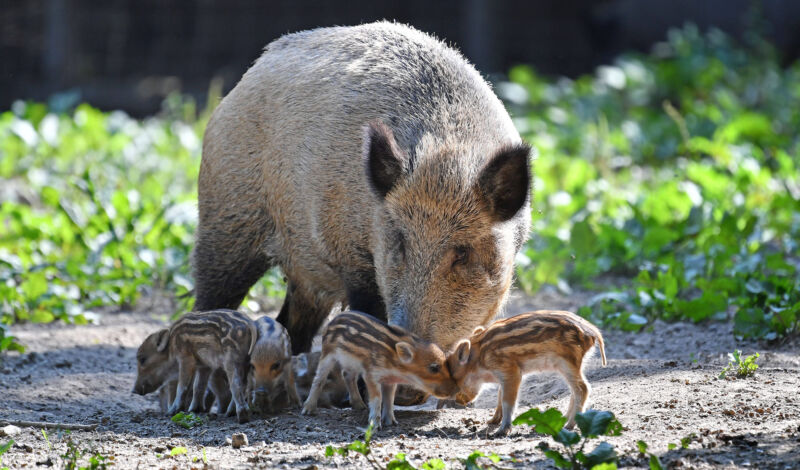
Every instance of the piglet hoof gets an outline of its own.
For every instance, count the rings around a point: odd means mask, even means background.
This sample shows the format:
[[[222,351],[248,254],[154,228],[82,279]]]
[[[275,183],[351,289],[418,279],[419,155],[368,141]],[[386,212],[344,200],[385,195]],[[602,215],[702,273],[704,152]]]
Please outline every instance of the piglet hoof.
[[[487,424],[491,425],[495,425],[500,424],[501,420],[501,415],[495,415],[489,420],[488,420]]]
[[[505,425],[507,426],[502,426],[491,436],[496,438],[500,437],[504,437],[508,435],[509,434],[511,430],[511,426],[509,425]]]
[[[245,408],[241,410],[237,410],[237,419],[239,424],[243,424],[249,422],[250,418],[250,414],[249,409]]]
[[[381,421],[381,425],[386,426],[397,425],[398,423],[395,417],[393,416],[389,416],[387,417],[383,417]]]
[[[565,424],[564,428],[570,430],[574,428],[576,423],[575,422],[574,420],[570,420]]]
[[[362,411],[366,409],[367,408],[366,404],[362,401],[360,402],[355,402],[351,404],[351,406],[352,410],[357,411]]]
[[[313,406],[307,403],[303,407],[301,413],[302,415],[306,415],[311,416],[309,415],[314,415],[318,412],[316,406]]]

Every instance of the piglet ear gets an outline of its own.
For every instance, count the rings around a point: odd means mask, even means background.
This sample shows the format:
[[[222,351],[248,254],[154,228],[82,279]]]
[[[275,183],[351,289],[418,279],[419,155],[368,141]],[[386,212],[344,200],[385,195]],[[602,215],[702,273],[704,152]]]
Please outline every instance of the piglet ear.
[[[158,332],[157,342],[157,346],[156,348],[158,352],[163,352],[167,349],[169,338],[169,329],[163,329]]]
[[[398,147],[391,129],[381,122],[375,121],[366,125],[364,129],[364,139],[363,150],[368,181],[375,193],[382,198],[386,196],[406,172],[407,157]]]
[[[484,326],[480,325],[476,327],[475,328],[472,333],[471,336],[475,336],[480,334],[487,330],[486,329]]]
[[[397,342],[396,345],[396,350],[398,357],[402,363],[407,364],[411,363],[414,358],[414,353],[413,349],[409,343],[403,342]]]
[[[511,146],[505,147],[495,154],[483,170],[478,181],[479,190],[484,196],[495,221],[499,223],[513,218],[524,205],[529,196],[531,175],[529,162],[530,146],[522,142]]]
[[[468,362],[470,354],[471,345],[470,341],[465,339],[460,341],[457,345],[455,352],[456,357],[461,365],[464,365]]]

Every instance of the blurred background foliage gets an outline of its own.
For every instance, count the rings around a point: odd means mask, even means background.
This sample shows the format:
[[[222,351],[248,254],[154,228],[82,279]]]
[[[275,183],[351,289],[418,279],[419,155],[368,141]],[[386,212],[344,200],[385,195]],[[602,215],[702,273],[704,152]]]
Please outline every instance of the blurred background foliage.
[[[530,294],[547,285],[569,294],[575,288],[597,292],[578,313],[602,325],[638,331],[654,319],[734,321],[736,335],[774,340],[797,332],[800,324],[800,137],[800,63],[782,67],[772,46],[754,33],[741,45],[715,29],[704,34],[691,26],[671,31],[666,41],[656,45],[650,54],[629,54],[578,79],[544,77],[528,66],[515,66],[496,87],[524,137],[536,147],[533,234],[518,258],[518,285]],[[69,96],[56,96],[48,103],[18,102],[0,118],[0,350],[21,348],[9,334],[8,325],[21,321],[86,323],[106,311],[134,309],[142,297],[167,296],[177,311],[189,307],[192,284],[189,260],[196,221],[196,178],[200,161],[202,133],[212,109],[198,109],[192,99],[172,94],[157,117],[136,120],[121,112],[102,112],[86,104],[73,104]],[[255,310],[281,301],[284,288],[281,273],[273,269],[250,294],[246,305]],[[221,88],[214,85],[207,102],[218,103]]]

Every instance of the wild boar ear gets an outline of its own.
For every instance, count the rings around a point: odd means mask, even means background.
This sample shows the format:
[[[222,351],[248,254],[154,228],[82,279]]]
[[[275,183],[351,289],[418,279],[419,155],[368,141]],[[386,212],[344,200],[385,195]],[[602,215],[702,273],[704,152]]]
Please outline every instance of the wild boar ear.
[[[486,199],[495,221],[502,222],[510,219],[522,208],[529,196],[531,175],[529,162],[530,146],[524,143],[519,143],[502,149],[495,155],[482,171],[478,181],[480,191]]]
[[[461,365],[465,365],[469,360],[471,344],[470,341],[465,339],[460,341],[457,346],[455,351],[456,357]]]
[[[363,150],[367,177],[374,192],[383,199],[406,171],[407,157],[398,147],[391,129],[381,122],[376,121],[365,125]]]
[[[403,342],[397,342],[396,345],[396,351],[401,362],[405,364],[411,363],[414,358],[414,353],[413,349],[409,343]]]
[[[158,352],[163,352],[167,349],[169,337],[169,329],[163,329],[158,332],[157,343],[156,348]]]

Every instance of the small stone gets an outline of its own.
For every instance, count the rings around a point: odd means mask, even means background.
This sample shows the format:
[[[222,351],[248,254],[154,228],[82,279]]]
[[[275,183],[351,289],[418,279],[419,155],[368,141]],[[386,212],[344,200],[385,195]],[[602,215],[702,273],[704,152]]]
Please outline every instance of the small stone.
[[[238,449],[244,446],[248,446],[248,440],[247,436],[243,433],[236,433],[231,436],[231,445],[234,449]]]
[[[4,437],[7,436],[13,436],[20,433],[22,429],[18,427],[13,425],[7,425],[7,426],[0,428],[0,436]]]

